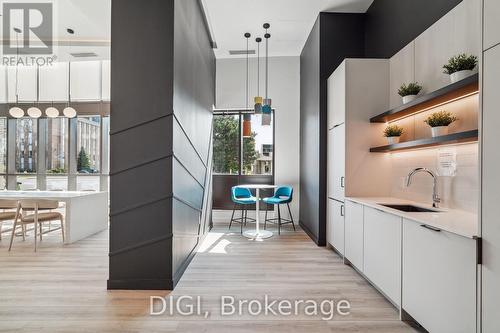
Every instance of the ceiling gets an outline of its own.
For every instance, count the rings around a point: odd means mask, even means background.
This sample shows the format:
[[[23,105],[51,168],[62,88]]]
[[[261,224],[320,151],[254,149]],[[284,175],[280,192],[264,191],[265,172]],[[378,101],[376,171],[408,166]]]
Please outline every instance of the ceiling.
[[[229,58],[238,57],[229,55],[229,50],[243,50],[247,47],[243,36],[246,31],[252,34],[250,49],[256,49],[255,37],[264,35],[262,25],[267,22],[271,24],[270,32],[271,34],[269,56],[299,56],[301,51],[320,11],[335,12],[365,12],[374,0],[202,0],[202,1],[217,48],[214,50],[217,58]]]
[[[54,51],[57,56],[59,61],[65,61],[71,58],[72,61],[83,60],[88,60],[109,59],[110,55],[111,25],[111,0],[52,0],[53,5],[54,27],[54,44],[59,46]],[[87,58],[73,58],[68,55],[71,53],[95,53],[99,57]],[[12,26],[22,26],[21,21],[17,22],[14,16]],[[10,0],[7,2],[22,3],[26,3],[26,0]],[[73,29],[75,33],[71,36],[67,31],[68,28]],[[42,1],[38,0],[32,0],[28,2],[47,2],[47,0]]]

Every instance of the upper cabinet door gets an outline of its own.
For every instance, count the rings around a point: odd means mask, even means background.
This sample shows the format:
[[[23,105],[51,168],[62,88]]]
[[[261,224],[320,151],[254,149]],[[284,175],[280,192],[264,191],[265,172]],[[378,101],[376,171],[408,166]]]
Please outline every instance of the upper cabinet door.
[[[343,124],[333,128],[332,133],[333,147],[332,151],[333,157],[328,161],[333,164],[331,169],[333,174],[332,184],[333,188],[333,198],[340,201],[344,201],[345,195],[345,143],[346,145],[345,136],[345,124]]]
[[[345,122],[346,94],[346,61],[344,61],[333,73],[328,80],[328,128],[330,129],[336,126]]]
[[[69,89],[68,82],[68,63],[64,62],[60,63],[56,63],[51,66],[46,66],[40,67],[39,78],[40,101],[50,102],[53,101],[66,101],[68,98]]]
[[[499,43],[500,43],[500,1],[496,0],[484,0],[484,48],[487,49]]]
[[[111,62],[108,60],[104,60],[106,61],[102,61],[102,100],[106,101],[110,101],[110,96],[111,90],[110,92],[111,84]]]
[[[37,66],[18,66],[17,92],[20,102],[35,102],[37,99]],[[8,66],[8,98],[9,102],[16,102],[16,66]]]
[[[77,101],[83,101],[87,100],[96,101],[101,100],[102,89],[101,70],[101,61],[83,61],[81,62],[71,62],[71,99]]]
[[[390,59],[390,108],[394,108],[402,105],[402,98],[399,96],[398,91],[402,84],[407,84],[415,81],[415,42],[412,42],[405,47]]]

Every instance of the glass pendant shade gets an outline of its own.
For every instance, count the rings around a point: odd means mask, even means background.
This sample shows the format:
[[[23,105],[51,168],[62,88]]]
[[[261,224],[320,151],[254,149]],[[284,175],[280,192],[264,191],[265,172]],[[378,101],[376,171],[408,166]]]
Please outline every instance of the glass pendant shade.
[[[27,111],[28,116],[32,118],[40,118],[42,115],[42,111],[37,107],[30,107]]]
[[[272,110],[271,106],[272,104],[272,100],[270,99],[264,99],[264,104],[262,108],[262,113],[267,114],[271,114]]]
[[[45,114],[50,118],[55,118],[59,116],[59,111],[54,107],[50,107],[45,110]]]
[[[68,118],[72,118],[76,117],[77,113],[75,109],[73,107],[67,106],[63,111],[64,116]]]
[[[9,113],[12,117],[17,118],[22,118],[24,115],[24,110],[16,106],[9,109]]]
[[[243,123],[243,137],[247,138],[251,137],[251,121],[249,120],[244,120]]]
[[[263,98],[261,97],[255,97],[254,100],[255,105],[254,106],[254,111],[257,115],[258,114],[262,113],[262,108]]]
[[[262,116],[262,120],[261,122],[262,126],[267,126],[271,125],[272,117],[272,115],[270,113],[268,114],[263,113]]]

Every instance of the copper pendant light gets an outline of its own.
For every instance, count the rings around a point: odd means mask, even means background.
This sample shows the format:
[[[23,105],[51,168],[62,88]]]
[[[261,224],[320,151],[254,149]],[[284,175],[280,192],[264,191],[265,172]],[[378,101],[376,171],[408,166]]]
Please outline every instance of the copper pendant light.
[[[252,35],[249,33],[245,33],[246,43],[246,89],[245,102],[246,108],[245,112],[243,116],[243,135],[242,133],[243,138],[247,138],[251,137],[251,116],[248,112],[249,106],[248,108],[249,92],[249,57],[248,53],[249,47],[249,39]]]

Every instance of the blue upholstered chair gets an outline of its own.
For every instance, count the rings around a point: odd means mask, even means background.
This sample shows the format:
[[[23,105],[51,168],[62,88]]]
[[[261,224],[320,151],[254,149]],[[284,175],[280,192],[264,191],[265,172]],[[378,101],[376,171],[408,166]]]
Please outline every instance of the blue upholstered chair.
[[[283,186],[276,189],[274,196],[265,198],[263,200],[266,204],[271,205],[277,205],[278,209],[278,218],[270,219],[267,218],[267,214],[268,210],[266,208],[266,214],[265,218],[264,229],[266,228],[268,221],[274,224],[277,220],[278,228],[278,233],[280,234],[281,225],[288,224],[292,224],[294,230],[295,232],[295,227],[292,215],[289,204],[293,199],[293,188],[290,186]],[[287,206],[290,218],[289,219],[285,219],[281,217],[280,206],[286,204]]]
[[[256,203],[256,199],[248,188],[234,186],[231,190],[231,200],[233,201],[234,205],[232,214],[229,226],[229,230],[233,222],[241,223],[241,234],[243,229],[243,224],[246,225],[247,221],[254,222],[255,219],[247,217],[248,211],[248,205],[252,205]],[[234,217],[236,209],[239,204],[241,208],[241,218],[236,218]]]

